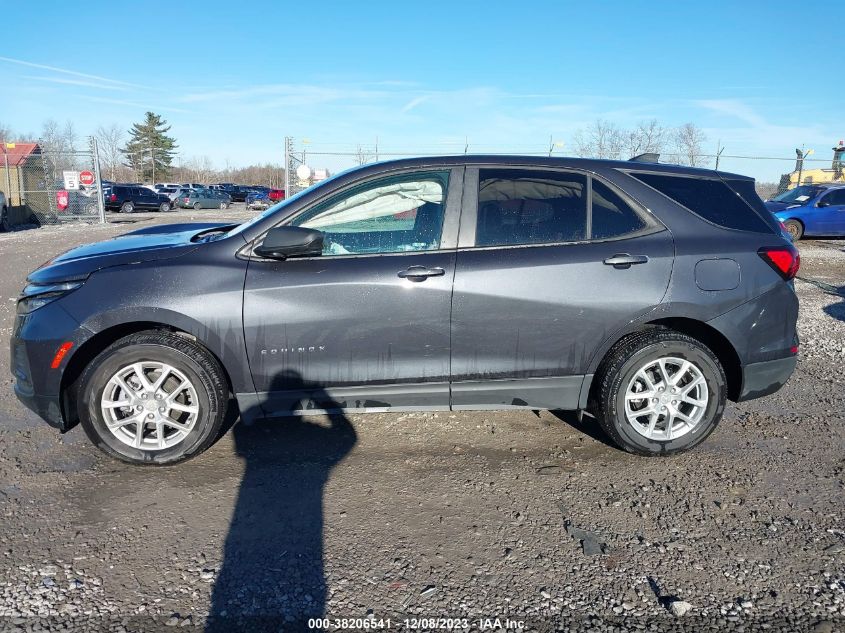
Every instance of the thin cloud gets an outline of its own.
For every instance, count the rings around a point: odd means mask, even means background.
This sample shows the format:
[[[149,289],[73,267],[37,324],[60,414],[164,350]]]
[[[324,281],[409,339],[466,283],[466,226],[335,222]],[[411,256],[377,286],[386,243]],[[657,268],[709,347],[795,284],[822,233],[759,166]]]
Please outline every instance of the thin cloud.
[[[106,78],[101,76],[84,73],[73,70],[30,62],[23,60],[0,56],[0,61],[6,62],[58,73],[70,75],[100,82],[131,87],[144,88],[144,86],[128,82]]]
[[[66,85],[89,87],[105,90],[126,92],[129,91],[129,87],[120,85],[91,81],[80,79],[74,79],[59,77],[31,76],[24,76],[23,79]]]
[[[430,98],[427,94],[422,96],[419,96],[413,99],[403,106],[401,110],[402,113],[407,113],[409,112],[426,101]]]
[[[168,106],[155,105],[155,106],[132,101],[87,95],[82,95],[81,98],[91,101],[118,105],[122,105],[130,107],[143,109],[146,111],[165,111],[191,114],[193,111],[185,109]]]

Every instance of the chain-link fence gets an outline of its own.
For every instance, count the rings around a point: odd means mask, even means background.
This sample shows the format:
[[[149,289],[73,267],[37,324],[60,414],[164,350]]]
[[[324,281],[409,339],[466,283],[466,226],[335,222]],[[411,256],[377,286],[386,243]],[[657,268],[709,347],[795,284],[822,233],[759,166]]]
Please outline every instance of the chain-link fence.
[[[42,143],[10,144],[6,146],[1,169],[0,186],[7,190],[11,224],[33,223],[40,225],[70,222],[99,222],[104,220],[102,195],[96,144],[91,138],[87,149],[55,149]]]
[[[373,141],[362,143],[347,143],[289,138],[285,138],[285,177],[287,196],[292,195],[317,181],[326,172],[335,173],[352,167],[382,160],[431,155],[490,154],[567,157],[575,154],[565,143],[554,142],[506,146],[477,144],[469,141],[434,144],[424,147],[394,146]],[[721,143],[718,148],[708,153],[704,148],[682,155],[676,152],[663,152],[658,161],[662,163],[677,163],[744,174],[755,178],[759,195],[765,199],[802,184],[845,183],[843,172],[845,152],[839,153],[837,147],[827,151],[820,149],[813,153],[803,149],[772,156],[759,155],[743,151],[742,147],[732,148]],[[612,158],[630,158],[620,155]]]

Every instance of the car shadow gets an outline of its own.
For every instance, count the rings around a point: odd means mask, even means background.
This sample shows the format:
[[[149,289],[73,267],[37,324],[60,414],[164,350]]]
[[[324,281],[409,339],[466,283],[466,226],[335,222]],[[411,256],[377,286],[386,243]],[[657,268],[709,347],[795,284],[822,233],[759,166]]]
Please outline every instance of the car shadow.
[[[324,616],[327,597],[323,560],[323,490],[334,468],[346,457],[357,441],[355,430],[344,414],[330,413],[323,416],[294,416],[261,421],[250,425],[237,423],[232,431],[237,453],[244,461],[244,472],[225,542],[222,563],[217,573],[206,631],[217,633],[236,631],[289,631],[308,630],[308,619]],[[313,393],[312,400],[324,409],[336,409],[328,396],[318,385],[305,383],[297,372],[285,371],[274,378],[271,390],[307,390]],[[255,419],[254,412],[247,412],[243,419]]]
[[[824,313],[833,318],[841,321],[845,321],[845,285],[837,286],[813,279],[800,276],[797,278],[804,282],[815,286],[828,295],[834,296],[841,300],[839,303],[828,305],[823,307]]]
[[[581,416],[577,411],[565,410],[552,410],[551,412],[556,418],[565,423],[577,431],[617,451],[620,450],[604,433],[593,416],[585,412]]]

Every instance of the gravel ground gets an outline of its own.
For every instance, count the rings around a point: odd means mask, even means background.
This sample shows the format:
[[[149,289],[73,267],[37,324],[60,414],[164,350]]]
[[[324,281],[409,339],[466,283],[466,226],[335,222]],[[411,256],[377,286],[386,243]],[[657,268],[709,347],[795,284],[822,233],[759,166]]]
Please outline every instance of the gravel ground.
[[[666,459],[634,457],[611,447],[587,418],[544,412],[393,414],[322,418],[238,426],[201,457],[173,468],[134,468],[108,459],[90,446],[79,427],[61,437],[17,403],[12,392],[7,353],[0,353],[0,630],[134,631],[180,627],[212,631],[305,630],[311,617],[328,617],[327,628],[522,630],[702,630],[845,631],[845,439],[841,367],[845,354],[845,276],[845,242],[801,242],[801,354],[797,372],[782,392],[763,400],[729,406],[718,430],[692,453]],[[0,236],[0,339],[9,336],[16,296],[27,272],[49,257],[72,246],[125,232],[131,224],[27,230]],[[130,216],[136,225],[221,217],[219,211]],[[235,207],[224,217],[241,218],[249,214]]]

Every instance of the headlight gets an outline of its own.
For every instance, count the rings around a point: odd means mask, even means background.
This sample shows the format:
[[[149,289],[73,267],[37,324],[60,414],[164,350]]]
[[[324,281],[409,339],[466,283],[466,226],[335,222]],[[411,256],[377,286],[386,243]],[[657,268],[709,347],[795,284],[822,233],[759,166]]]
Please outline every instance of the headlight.
[[[84,281],[69,281],[49,284],[28,284],[24,289],[21,296],[18,300],[17,307],[17,314],[21,315],[30,313],[59,298],[80,287]]]

